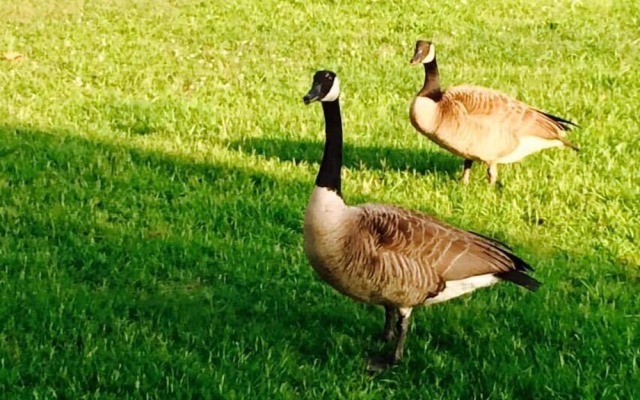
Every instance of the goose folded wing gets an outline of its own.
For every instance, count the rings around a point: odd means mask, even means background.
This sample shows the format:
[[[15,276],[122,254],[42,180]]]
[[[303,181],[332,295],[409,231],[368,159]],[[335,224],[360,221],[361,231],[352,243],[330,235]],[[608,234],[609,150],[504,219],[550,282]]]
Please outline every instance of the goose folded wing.
[[[543,138],[549,140],[563,140],[563,132],[569,129],[576,124],[566,120],[538,110],[514,98],[495,90],[476,86],[461,86],[456,88],[452,88],[448,94],[449,98],[456,103],[457,107],[470,123],[481,124],[490,124],[495,127],[499,124],[506,126],[509,131],[520,137],[531,136]]]
[[[528,116],[529,108],[524,104],[500,92],[486,88],[474,86],[460,86],[449,89],[445,95],[445,99],[451,106],[442,108],[448,114],[441,120],[457,123],[464,126],[464,131],[472,131],[478,134],[500,131],[512,132],[530,126],[534,122]]]
[[[392,207],[369,206],[364,208],[366,217],[363,221],[371,235],[373,245],[380,254],[391,253],[396,257],[401,257],[420,266],[426,275],[434,273],[444,281],[457,280],[487,274],[495,274],[499,277],[534,290],[540,284],[525,274],[531,268],[528,264],[512,252],[507,245],[487,237],[453,227],[425,214]]]

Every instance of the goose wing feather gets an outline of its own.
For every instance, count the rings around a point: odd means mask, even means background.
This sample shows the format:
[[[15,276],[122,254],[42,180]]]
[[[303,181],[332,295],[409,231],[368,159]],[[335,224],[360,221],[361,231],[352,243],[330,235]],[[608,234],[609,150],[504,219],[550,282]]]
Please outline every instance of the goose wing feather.
[[[363,248],[370,257],[365,264],[370,268],[375,269],[381,285],[396,285],[395,292],[400,293],[407,292],[406,296],[423,296],[423,300],[436,294],[444,289],[446,281],[463,279],[484,274],[495,274],[502,278],[529,288],[534,289],[517,281],[531,266],[512,253],[508,246],[492,239],[448,225],[428,215],[417,212],[391,206],[367,204],[362,206],[358,225],[361,231],[359,236],[364,238]]]
[[[516,137],[534,136],[550,140],[564,140],[563,132],[569,129],[572,123],[537,110],[514,98],[498,91],[492,89],[476,86],[457,86],[446,90],[444,98],[455,105],[446,109],[452,112],[461,125],[467,125],[476,132],[493,132],[498,126],[501,131],[508,132]]]

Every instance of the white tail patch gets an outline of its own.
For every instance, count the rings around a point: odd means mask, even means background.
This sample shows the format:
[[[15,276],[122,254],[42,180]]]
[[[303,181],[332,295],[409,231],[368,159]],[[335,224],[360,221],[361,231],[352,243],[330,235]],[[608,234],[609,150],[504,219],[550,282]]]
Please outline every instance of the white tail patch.
[[[446,301],[473,291],[479,288],[490,286],[500,281],[500,279],[493,274],[486,274],[458,280],[448,281],[447,280],[445,289],[436,296],[426,300],[424,304],[428,305]]]
[[[550,140],[533,136],[520,137],[519,143],[515,150],[500,159],[496,160],[498,163],[505,164],[519,161],[529,155],[547,148],[558,147],[562,147],[565,145],[559,140]]]
[[[338,77],[336,76],[334,80],[330,90],[327,94],[327,95],[320,99],[321,102],[331,102],[337,100],[340,95],[340,82]]]

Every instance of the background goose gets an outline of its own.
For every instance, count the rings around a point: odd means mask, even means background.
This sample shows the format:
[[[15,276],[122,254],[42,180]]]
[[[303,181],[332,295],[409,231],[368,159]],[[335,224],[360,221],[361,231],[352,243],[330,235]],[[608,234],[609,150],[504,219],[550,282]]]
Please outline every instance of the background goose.
[[[495,183],[498,176],[497,165],[516,162],[533,153],[551,147],[568,147],[579,150],[565,138],[565,131],[576,125],[572,122],[535,109],[526,104],[498,91],[478,86],[459,86],[441,90],[434,44],[428,41],[418,41],[410,64],[424,64],[425,72],[424,84],[410,106],[410,117],[412,125],[421,133],[443,148],[465,159],[462,177],[463,183],[468,183],[470,170],[474,160],[487,164],[489,183]]]
[[[531,290],[537,289],[540,283],[525,273],[532,268],[505,245],[495,240],[450,226],[428,215],[387,205],[368,204],[357,206],[346,206],[341,194],[342,142],[342,125],[339,101],[340,85],[338,77],[332,71],[317,71],[314,76],[312,88],[303,99],[306,104],[319,100],[324,110],[326,137],[324,153],[313,191],[306,210],[304,222],[304,249],[311,265],[322,279],[343,294],[361,302],[382,305],[385,309],[385,323],[382,338],[387,341],[397,337],[395,350],[389,358],[370,359],[369,368],[380,369],[401,360],[412,308],[416,306],[441,302],[503,280],[507,280]]]

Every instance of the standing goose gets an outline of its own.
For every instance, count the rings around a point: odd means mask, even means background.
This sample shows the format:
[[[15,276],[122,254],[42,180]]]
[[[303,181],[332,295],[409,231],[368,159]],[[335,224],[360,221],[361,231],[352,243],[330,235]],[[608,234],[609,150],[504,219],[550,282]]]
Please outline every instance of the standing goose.
[[[417,41],[414,55],[411,61],[412,65],[423,63],[425,70],[424,84],[410,106],[410,120],[415,129],[443,148],[464,159],[462,181],[468,184],[470,171],[474,160],[487,164],[489,183],[494,184],[498,179],[497,165],[516,162],[533,153],[547,148],[564,146],[579,150],[565,138],[565,132],[577,125],[567,120],[538,110],[503,93],[487,88],[475,86],[459,86],[441,90],[434,44],[428,41]]]
[[[401,358],[412,309],[417,306],[442,302],[505,279],[530,290],[536,290],[540,283],[526,274],[532,267],[513,253],[507,245],[475,233],[465,231],[446,224],[429,215],[388,205],[368,204],[353,207],[345,204],[341,192],[342,148],[343,144],[341,115],[339,102],[340,84],[336,73],[329,71],[317,71],[314,76],[312,88],[303,99],[306,104],[320,100],[324,111],[326,139],[323,158],[305,214],[304,225],[304,249],[309,262],[321,278],[342,294],[362,302],[385,306],[385,320],[382,340],[389,341],[396,337],[395,351],[390,357],[369,359],[369,369],[379,370],[398,362]]]

